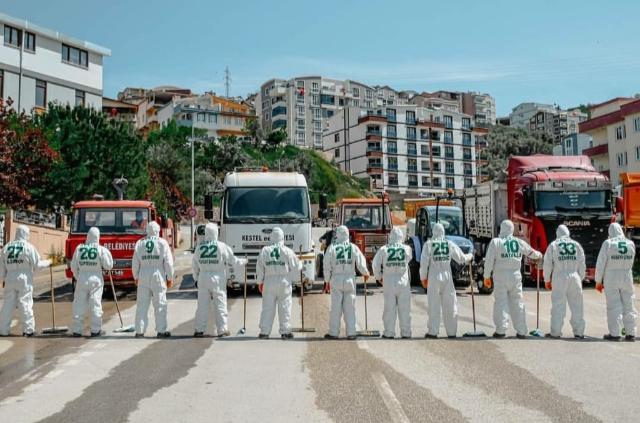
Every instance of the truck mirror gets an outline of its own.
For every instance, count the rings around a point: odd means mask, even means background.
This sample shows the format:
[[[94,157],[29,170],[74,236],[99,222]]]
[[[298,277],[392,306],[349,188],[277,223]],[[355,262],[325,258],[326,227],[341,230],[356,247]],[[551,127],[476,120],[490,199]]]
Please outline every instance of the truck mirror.
[[[617,196],[615,196],[615,213],[623,213],[624,211],[624,201],[623,197]]]
[[[328,216],[328,210],[324,209],[319,209],[318,212],[318,218],[322,219],[326,219]]]

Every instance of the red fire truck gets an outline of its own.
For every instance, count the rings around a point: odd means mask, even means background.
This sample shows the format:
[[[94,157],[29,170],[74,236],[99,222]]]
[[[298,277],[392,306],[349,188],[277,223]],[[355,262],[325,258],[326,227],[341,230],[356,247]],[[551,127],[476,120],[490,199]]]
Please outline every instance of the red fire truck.
[[[159,215],[152,201],[134,200],[120,200],[112,201],[94,200],[92,201],[81,201],[73,204],[70,226],[70,232],[65,244],[65,255],[69,264],[77,246],[85,241],[88,230],[94,226],[101,230],[100,243],[111,251],[114,259],[114,267],[112,271],[114,283],[121,287],[130,287],[134,286],[131,267],[133,253],[136,242],[145,236],[148,222],[155,221],[161,226],[161,235],[174,248],[177,242],[173,221],[164,216]],[[73,278],[70,268],[67,267],[66,274],[68,278]]]
[[[534,248],[544,253],[547,247],[554,239],[557,226],[564,223],[570,230],[573,238],[583,246],[586,255],[587,279],[593,280],[595,273],[595,265],[600,246],[607,237],[607,229],[613,217],[611,185],[607,177],[599,173],[591,164],[587,156],[557,156],[535,155],[523,157],[515,156],[509,160],[506,184],[493,181],[485,182],[464,190],[466,215],[470,235],[474,242],[477,258],[484,257],[489,240],[498,235],[500,222],[507,217],[514,222],[516,236],[526,241]],[[536,266],[527,260],[523,269],[526,275],[535,275]],[[481,274],[478,279],[481,288]]]

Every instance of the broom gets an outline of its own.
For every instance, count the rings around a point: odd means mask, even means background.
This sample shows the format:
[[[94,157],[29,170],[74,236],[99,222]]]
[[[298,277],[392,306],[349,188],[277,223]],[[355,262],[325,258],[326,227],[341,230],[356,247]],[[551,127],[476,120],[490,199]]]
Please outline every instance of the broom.
[[[56,326],[55,319],[56,321],[55,315],[56,317],[55,306],[55,293],[54,289],[53,280],[52,267],[49,267],[50,271],[50,284],[51,296],[52,318],[52,327],[47,328],[43,329],[42,334],[51,335],[60,334],[68,332],[68,327],[64,326]]]
[[[477,331],[476,326],[475,300],[474,291],[474,283],[472,273],[472,267],[470,262],[469,264],[469,273],[471,292],[472,305],[473,327],[473,331],[464,333],[462,337],[484,337],[487,335],[481,331]]]
[[[134,332],[135,328],[134,325],[124,326],[117,298],[111,270],[109,270],[109,278],[113,296],[117,311],[121,325],[121,327],[113,330],[113,332],[119,333],[126,332]]]
[[[542,333],[539,329],[540,304],[540,274],[539,269],[537,264],[536,266],[536,300],[537,304],[536,311],[536,329],[531,331],[529,334],[530,336],[539,337],[543,337]]]

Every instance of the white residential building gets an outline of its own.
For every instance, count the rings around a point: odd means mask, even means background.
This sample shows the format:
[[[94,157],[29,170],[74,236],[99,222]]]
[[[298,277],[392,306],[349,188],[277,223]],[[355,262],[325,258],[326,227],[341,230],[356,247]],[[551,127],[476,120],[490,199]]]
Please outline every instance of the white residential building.
[[[373,87],[351,80],[338,80],[326,78],[319,76],[299,76],[288,80],[280,79],[273,79],[266,82],[262,85],[255,102],[257,118],[263,129],[267,132],[281,128],[286,129],[289,143],[298,146],[318,149],[322,149],[322,136],[327,121],[339,110],[346,106],[353,107],[358,107],[371,111],[380,106],[397,104],[399,97],[398,93],[389,87]]]
[[[557,110],[555,106],[548,104],[530,102],[522,103],[514,107],[509,116],[510,126],[515,128],[528,129],[530,128],[530,119],[539,112],[555,113]]]
[[[103,57],[112,55],[110,50],[100,46],[64,35],[54,30],[44,28],[27,21],[8,16],[0,12],[0,23],[2,27],[0,43],[0,96],[5,99],[11,98],[13,102],[12,107],[17,110],[29,112],[44,110],[50,102],[91,107],[101,110],[103,91]]]
[[[474,126],[473,117],[461,113],[412,105],[398,105],[378,108],[372,113],[360,108],[347,108],[340,111],[330,119],[323,137],[323,150],[327,159],[333,161],[343,170],[361,178],[369,177],[374,185],[387,191],[413,195],[420,193],[443,193],[447,188],[458,189],[474,185],[477,181],[477,159],[479,150],[486,146],[487,129]]]

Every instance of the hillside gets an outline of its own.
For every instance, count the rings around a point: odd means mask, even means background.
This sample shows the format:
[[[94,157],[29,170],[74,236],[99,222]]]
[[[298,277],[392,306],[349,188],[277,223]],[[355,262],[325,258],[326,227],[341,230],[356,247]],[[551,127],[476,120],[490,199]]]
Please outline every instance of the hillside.
[[[319,193],[327,193],[329,202],[334,202],[338,199],[346,197],[367,197],[372,195],[368,190],[368,180],[352,177],[344,173],[322,158],[321,154],[311,150],[301,149],[294,146],[287,146],[283,148],[267,150],[261,150],[249,145],[243,145],[243,151],[249,159],[250,166],[267,166],[270,170],[299,171],[305,175],[311,192],[311,203],[317,202]]]

